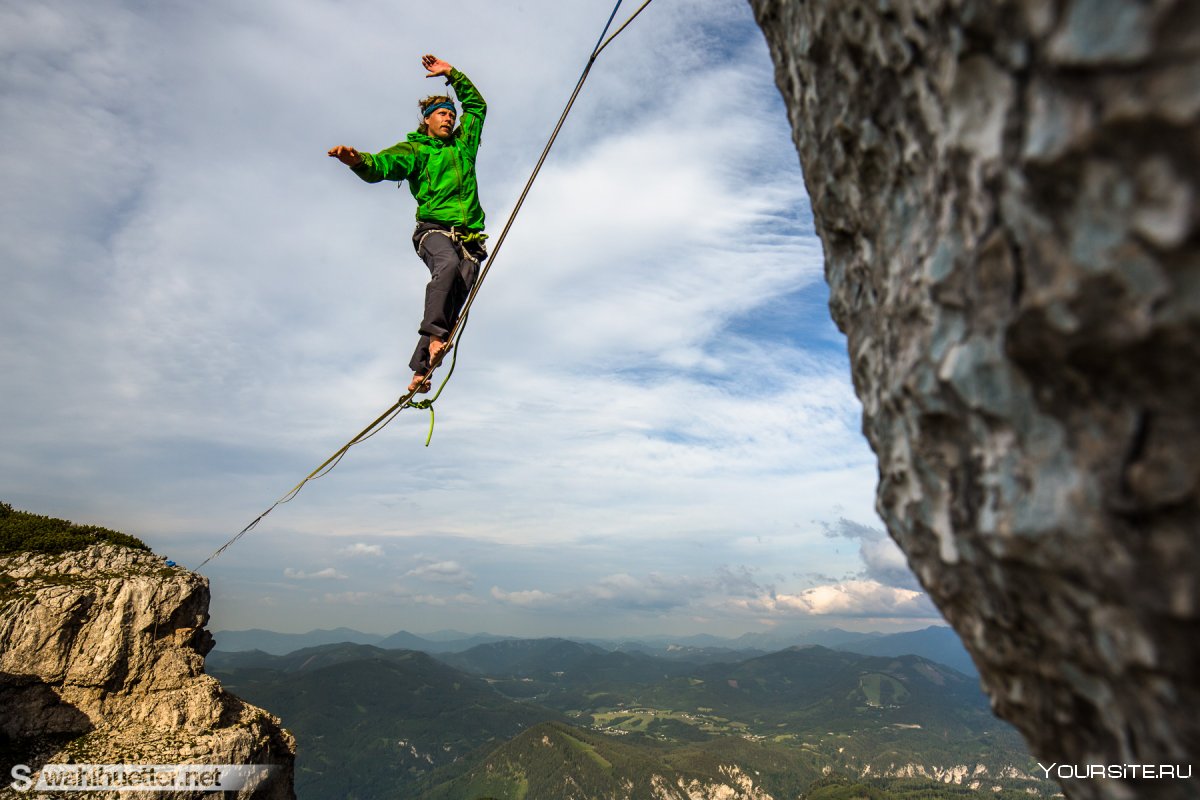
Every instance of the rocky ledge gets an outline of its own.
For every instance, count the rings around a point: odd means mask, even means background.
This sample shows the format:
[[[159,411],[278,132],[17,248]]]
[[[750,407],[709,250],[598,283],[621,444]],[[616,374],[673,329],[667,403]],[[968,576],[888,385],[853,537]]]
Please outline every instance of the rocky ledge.
[[[75,764],[220,764],[273,765],[271,770],[233,796],[263,800],[293,798],[294,739],[274,717],[226,692],[215,678],[204,674],[204,657],[214,643],[206,629],[210,594],[207,579],[182,568],[169,566],[153,553],[100,543],[89,548],[56,555],[21,553],[0,557],[0,734],[6,764],[0,798],[29,796],[7,787],[13,765]],[[212,793],[176,793],[172,797],[213,797]]]

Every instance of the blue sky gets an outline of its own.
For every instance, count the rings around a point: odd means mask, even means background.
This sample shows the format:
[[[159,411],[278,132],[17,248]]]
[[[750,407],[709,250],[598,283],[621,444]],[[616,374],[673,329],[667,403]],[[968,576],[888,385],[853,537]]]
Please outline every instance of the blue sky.
[[[941,622],[873,513],[876,465],[861,433],[843,340],[827,314],[821,250],[763,38],[739,0],[659,0],[604,52],[483,289],[459,349],[458,372],[439,402],[433,446],[423,447],[427,418],[408,411],[211,564],[213,628],[298,631],[341,625],[379,632],[456,629],[525,635],[719,634],[829,627],[893,631]],[[0,157],[4,393],[0,397],[2,498],[21,508],[127,530],[184,565],[196,565],[391,403],[406,385],[426,272],[411,250],[412,196],[390,184],[365,185],[324,153],[336,143],[381,150],[415,127],[415,100],[440,87],[419,68],[419,55],[431,51],[469,73],[490,103],[478,173],[491,232],[500,229],[612,6],[608,2],[464,2],[415,10],[372,0],[181,4],[66,2],[0,8],[0,125],[10,146]]]

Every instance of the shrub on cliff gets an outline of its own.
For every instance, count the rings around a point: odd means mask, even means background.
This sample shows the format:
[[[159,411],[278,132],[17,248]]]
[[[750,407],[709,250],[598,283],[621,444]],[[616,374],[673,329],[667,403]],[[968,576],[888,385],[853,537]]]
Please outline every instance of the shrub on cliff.
[[[86,548],[97,543],[108,543],[135,549],[150,550],[147,545],[135,537],[93,525],[78,525],[72,522],[13,509],[11,505],[0,501],[0,554],[27,552],[57,553]]]

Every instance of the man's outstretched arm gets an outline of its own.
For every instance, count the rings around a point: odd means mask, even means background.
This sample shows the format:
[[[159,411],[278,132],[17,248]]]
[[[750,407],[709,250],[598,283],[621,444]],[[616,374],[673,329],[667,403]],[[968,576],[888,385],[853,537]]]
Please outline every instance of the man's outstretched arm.
[[[341,162],[351,167],[355,174],[368,183],[375,183],[386,180],[402,181],[408,177],[415,161],[414,148],[406,142],[402,142],[378,153],[373,154],[358,151],[353,147],[338,145],[328,151],[329,156],[338,158]]]

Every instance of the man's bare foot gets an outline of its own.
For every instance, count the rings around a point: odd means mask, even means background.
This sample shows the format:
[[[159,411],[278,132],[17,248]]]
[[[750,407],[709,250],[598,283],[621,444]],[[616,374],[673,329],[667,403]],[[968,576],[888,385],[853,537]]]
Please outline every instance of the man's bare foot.
[[[409,393],[426,393],[430,391],[431,387],[431,383],[426,375],[414,374],[413,378],[408,388]]]
[[[444,355],[450,348],[449,342],[430,337],[429,346],[429,359],[431,366],[436,365]]]

